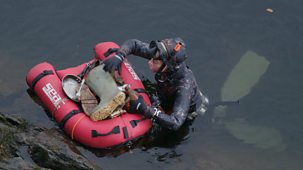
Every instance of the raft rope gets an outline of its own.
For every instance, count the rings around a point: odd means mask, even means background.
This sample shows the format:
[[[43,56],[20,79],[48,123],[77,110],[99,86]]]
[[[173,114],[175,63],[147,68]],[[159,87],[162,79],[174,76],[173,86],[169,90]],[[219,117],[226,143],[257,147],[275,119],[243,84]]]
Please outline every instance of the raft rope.
[[[74,131],[79,122],[86,116],[85,114],[83,115],[77,120],[72,129],[71,137],[73,141],[74,139]]]

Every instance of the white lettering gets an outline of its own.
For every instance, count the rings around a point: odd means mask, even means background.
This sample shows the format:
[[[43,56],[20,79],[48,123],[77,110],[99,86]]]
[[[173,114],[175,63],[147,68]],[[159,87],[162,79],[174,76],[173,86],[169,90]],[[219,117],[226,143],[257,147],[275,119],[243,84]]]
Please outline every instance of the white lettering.
[[[140,79],[131,66],[128,62],[124,62],[125,65],[129,72],[131,73],[132,77],[136,80],[140,80]]]
[[[45,85],[42,89],[44,92],[48,97],[55,107],[58,108],[58,106],[60,103],[62,99],[60,96],[50,83],[49,83]]]

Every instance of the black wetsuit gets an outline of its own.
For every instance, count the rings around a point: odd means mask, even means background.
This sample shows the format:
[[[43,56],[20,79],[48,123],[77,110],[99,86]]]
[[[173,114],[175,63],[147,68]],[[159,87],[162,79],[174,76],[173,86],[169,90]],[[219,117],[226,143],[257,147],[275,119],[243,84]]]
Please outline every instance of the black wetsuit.
[[[158,93],[161,101],[161,105],[164,110],[171,113],[167,114],[162,112],[156,117],[156,121],[163,127],[173,130],[178,130],[185,121],[189,113],[194,112],[201,105],[202,101],[202,96],[197,84],[194,76],[191,70],[187,67],[184,61],[177,70],[172,71],[165,75],[165,79],[160,80],[161,74],[160,76],[158,72],[155,76],[158,88]],[[131,54],[148,59],[152,59],[154,52],[149,48],[149,44],[135,39],[126,41],[122,44],[119,50],[125,57]]]

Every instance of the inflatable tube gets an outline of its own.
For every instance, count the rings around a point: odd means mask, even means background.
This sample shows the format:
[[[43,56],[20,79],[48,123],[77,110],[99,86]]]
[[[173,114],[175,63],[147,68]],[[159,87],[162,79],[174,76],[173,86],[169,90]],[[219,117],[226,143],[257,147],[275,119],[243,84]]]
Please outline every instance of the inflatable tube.
[[[36,94],[41,100],[44,105],[58,124],[71,138],[71,139],[90,147],[95,148],[106,148],[121,144],[144,135],[151,127],[151,119],[145,119],[142,115],[136,114],[124,113],[117,117],[110,119],[98,121],[93,121],[82,111],[81,106],[66,96],[62,88],[62,79],[66,74],[78,75],[82,72],[86,64],[85,63],[78,66],[58,71],[50,64],[46,62],[43,62],[32,68],[27,74],[26,79],[28,85]],[[128,62],[126,58],[121,67],[121,77],[126,84],[131,84],[131,88],[135,90],[140,88],[143,92],[144,87],[141,81]],[[105,59],[104,53],[110,48],[118,48],[119,46],[112,42],[105,42],[103,43],[97,44],[95,48],[96,58],[101,60]],[[142,95],[146,103],[150,105],[149,99],[146,93],[142,92],[140,94]]]

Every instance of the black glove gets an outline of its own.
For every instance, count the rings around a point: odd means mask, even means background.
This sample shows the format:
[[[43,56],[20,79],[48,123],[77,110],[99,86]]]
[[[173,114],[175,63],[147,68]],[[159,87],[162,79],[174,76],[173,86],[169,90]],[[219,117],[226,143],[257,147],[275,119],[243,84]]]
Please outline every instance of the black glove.
[[[140,113],[144,115],[149,118],[153,117],[158,116],[161,111],[155,107],[151,106],[151,107],[146,105],[146,103],[144,101],[142,96],[140,95],[137,100],[131,100],[130,103],[130,109],[132,113]]]
[[[116,53],[115,55],[109,58],[108,58],[103,62],[105,66],[103,67],[104,71],[108,72],[112,72],[116,70],[118,70],[119,74],[121,73],[121,64],[123,61],[125,57],[124,57],[122,53]]]
[[[104,54],[105,57],[107,57],[111,54],[118,51],[120,49],[118,48],[109,48]]]
[[[148,109],[146,103],[144,101],[142,96],[140,94],[137,100],[131,100],[130,103],[130,111],[133,113],[145,113],[147,110]]]
[[[158,96],[154,95],[151,95],[150,100],[153,106],[157,107],[160,106],[161,103]]]

